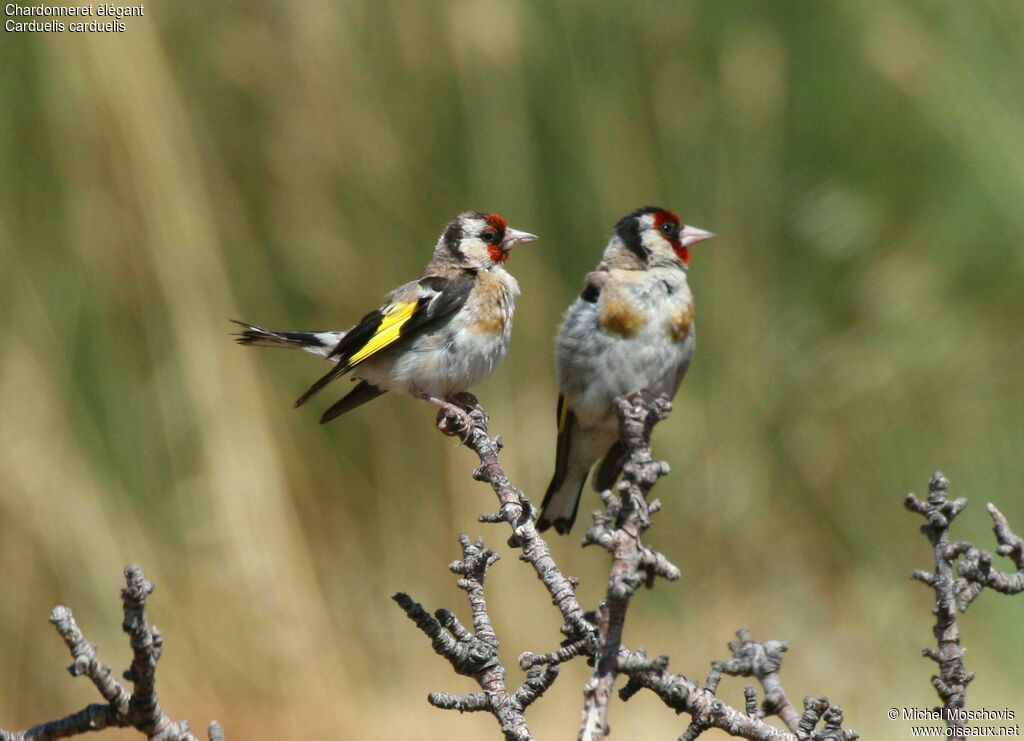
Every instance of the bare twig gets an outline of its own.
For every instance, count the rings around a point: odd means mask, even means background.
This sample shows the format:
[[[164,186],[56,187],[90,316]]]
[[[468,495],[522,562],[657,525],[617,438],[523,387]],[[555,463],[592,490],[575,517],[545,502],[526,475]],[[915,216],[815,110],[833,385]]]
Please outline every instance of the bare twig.
[[[995,552],[1012,560],[1017,569],[1015,573],[1002,572],[992,567],[992,555],[967,541],[951,542],[949,531],[952,521],[967,507],[966,497],[952,500],[947,497],[949,482],[939,471],[929,480],[929,493],[924,501],[908,493],[904,506],[928,519],[920,529],[928,538],[934,550],[935,571],[914,570],[911,577],[932,587],[936,600],[934,633],[938,648],[926,648],[921,653],[939,664],[939,674],[932,677],[932,682],[943,704],[942,713],[947,725],[953,732],[952,738],[965,738],[968,719],[965,712],[967,686],[974,678],[974,674],[965,668],[956,611],[964,612],[986,587],[1004,594],[1017,594],[1024,591],[1024,539],[1014,533],[1002,513],[991,503],[987,507],[994,524],[994,533],[999,544]]]
[[[434,706],[467,712],[488,711],[495,715],[506,738],[531,739],[522,711],[554,681],[559,664],[580,655],[594,658],[600,688],[587,689],[590,696],[609,691],[616,672],[630,678],[618,695],[625,701],[644,687],[653,690],[673,709],[690,714],[692,721],[681,738],[691,741],[711,727],[754,741],[796,741],[797,736],[766,723],[760,715],[752,688],[747,691],[747,707],[739,711],[715,697],[722,672],[720,665],[713,666],[704,687],[667,671],[667,657],[648,660],[642,651],[631,653],[621,645],[622,627],[629,596],[642,584],[651,584],[656,576],[679,578],[678,569],[656,552],[642,545],[639,538],[660,505],[646,499],[651,487],[668,467],[652,460],[647,442],[652,426],[669,412],[668,400],[650,400],[638,395],[620,400],[620,414],[629,453],[618,495],[604,494],[606,511],[595,515],[596,526],[587,533],[588,541],[607,547],[614,556],[607,597],[598,616],[583,612],[575,596],[576,580],[562,575],[533,524],[533,509],[527,497],[510,482],[499,461],[500,439],[487,437],[487,416],[469,395],[459,401],[468,414],[440,413],[437,426],[446,434],[455,435],[481,459],[473,478],[489,483],[499,498],[500,511],[480,516],[480,522],[507,523],[512,527],[511,546],[522,549],[521,559],[531,564],[562,614],[565,639],[558,650],[545,654],[523,653],[519,665],[528,674],[523,686],[511,694],[504,685],[504,672],[495,656],[497,644],[482,595],[484,568],[476,570],[467,562],[469,538],[462,536],[464,559],[451,566],[460,575],[479,573],[479,578],[459,580],[470,597],[475,631],[470,633],[444,610],[432,616],[405,594],[394,598],[432,641],[436,651],[450,661],[457,672],[475,678],[482,690],[466,695],[432,693],[428,699]],[[807,730],[799,736],[801,741],[849,741],[858,737],[855,732],[841,729],[842,711],[837,707],[815,701],[799,720]],[[753,668],[769,695],[765,705],[789,719],[795,714],[778,681],[778,661],[771,662],[783,644],[773,642],[761,645],[767,656]],[[606,723],[599,711],[594,711],[592,728],[606,734]],[[471,548],[478,549],[475,563],[493,564],[491,556],[480,561],[485,550],[479,540]]]
[[[620,657],[618,669],[630,679],[619,692],[620,699],[627,700],[642,688],[650,689],[668,706],[679,713],[685,712],[691,716],[691,722],[680,740],[692,741],[707,729],[716,728],[735,736],[755,741],[852,741],[859,737],[855,731],[840,728],[843,719],[841,707],[830,704],[824,697],[814,702],[800,719],[799,730],[786,731],[766,723],[756,711],[756,700],[750,687],[745,693],[748,706],[741,710],[732,707],[716,696],[721,673],[721,663],[714,666],[704,687],[682,675],[668,672],[668,657],[660,656],[650,660],[642,650]],[[817,725],[824,718],[824,727],[816,729]]]
[[[599,649],[594,673],[584,690],[584,711],[579,738],[589,741],[608,735],[607,710],[610,689],[618,672],[630,678],[619,697],[626,701],[644,686],[656,692],[666,704],[680,712],[687,712],[693,719],[681,738],[691,741],[710,728],[719,728],[737,736],[752,739],[794,739],[801,719],[786,696],[778,676],[784,644],[779,642],[754,643],[745,629],[738,632],[740,641],[730,643],[734,659],[714,665],[704,688],[682,676],[667,673],[667,656],[649,660],[643,651],[631,653],[620,643],[629,600],[641,584],[651,587],[656,575],[673,581],[681,576],[679,570],[660,554],[641,543],[641,536],[651,525],[650,516],[660,509],[659,501],[646,499],[657,480],[669,472],[667,464],[653,461],[648,441],[655,424],[666,418],[672,407],[669,398],[637,393],[617,400],[620,423],[620,438],[626,446],[627,458],[617,496],[607,491],[602,496],[607,510],[595,513],[595,525],[585,534],[584,545],[597,544],[612,552],[612,565],[607,595],[599,613]],[[736,710],[715,697],[722,673],[757,677],[766,691],[764,711],[779,714],[791,730],[789,734],[764,722],[759,712],[755,688],[745,687],[745,710]],[[857,738],[856,732],[843,730],[841,709],[826,704],[825,727],[815,730],[819,715],[799,738],[844,740]]]
[[[477,454],[481,465],[472,473],[475,480],[488,483],[498,497],[500,509],[498,513],[480,516],[482,522],[507,522],[512,529],[511,546],[522,550],[522,560],[530,563],[561,613],[565,624],[562,630],[570,641],[594,642],[595,627],[586,617],[575,595],[576,582],[562,573],[551,555],[549,546],[536,530],[533,519],[534,509],[526,495],[512,484],[501,465],[498,454],[503,445],[500,436],[493,438],[488,437],[488,417],[471,394],[463,394],[462,405],[470,407],[469,418],[474,425],[468,431],[460,427],[461,418],[443,411],[438,416],[438,427],[446,434],[459,436],[463,444]]]
[[[607,490],[602,495],[607,511],[595,513],[595,525],[585,533],[584,545],[600,545],[613,555],[606,598],[598,612],[598,655],[593,675],[584,688],[584,707],[579,738],[585,741],[603,739],[608,733],[607,712],[610,693],[616,677],[625,619],[631,597],[640,585],[651,586],[656,575],[670,580],[679,579],[680,571],[659,553],[641,543],[641,536],[651,526],[650,515],[661,507],[656,500],[648,503],[647,496],[658,479],[668,473],[668,464],[653,461],[648,442],[654,425],[666,418],[671,409],[670,400],[664,396],[648,401],[641,392],[618,400],[621,439],[625,446],[627,457],[617,495]]]
[[[487,431],[488,417],[470,394],[464,394],[458,403],[466,410],[459,413],[443,408],[438,415],[438,428],[445,434],[456,436],[479,457],[480,465],[473,474],[474,479],[490,484],[499,500],[499,512],[480,516],[482,522],[507,522],[513,529],[509,544],[522,550],[521,559],[531,564],[562,615],[565,639],[558,650],[544,654],[524,653],[520,658],[520,666],[527,674],[524,684],[514,692],[509,692],[504,682],[505,670],[497,656],[498,640],[488,615],[483,593],[483,584],[486,571],[498,557],[478,540],[472,544],[466,535],[460,537],[464,559],[451,565],[451,569],[462,576],[458,585],[467,591],[474,619],[474,633],[467,631],[450,612],[442,610],[432,616],[410,597],[402,592],[393,598],[432,641],[435,652],[449,660],[456,672],[474,678],[483,691],[461,696],[445,693],[431,693],[427,700],[436,707],[463,711],[488,711],[494,715],[506,739],[525,741],[532,738],[523,713],[557,678],[560,663],[581,654],[593,655],[596,645],[595,627],[585,615],[575,595],[576,581],[563,575],[551,556],[549,546],[537,532],[533,520],[533,507],[525,494],[512,485],[497,456],[502,446],[500,438],[489,438]]]
[[[733,653],[733,658],[715,665],[721,672],[732,676],[755,677],[759,680],[765,693],[762,707],[765,713],[778,715],[793,733],[799,733],[800,714],[789,700],[779,678],[779,672],[784,652],[788,650],[788,644],[779,641],[755,642],[746,628],[742,628],[737,631],[738,641],[729,641],[729,646]]]
[[[967,685],[973,680],[974,674],[966,669],[963,660],[964,650],[960,643],[960,635],[956,615],[956,590],[953,564],[960,549],[951,545],[949,537],[949,525],[966,506],[966,498],[951,500],[947,498],[948,480],[937,471],[930,479],[927,499],[923,501],[911,493],[905,497],[905,507],[928,518],[927,523],[920,528],[933,546],[935,568],[934,573],[916,569],[910,576],[931,586],[935,592],[936,606],[934,610],[936,621],[933,631],[939,648],[926,648],[921,653],[939,664],[939,674],[932,677],[932,682],[943,703],[944,715],[948,726],[955,730],[954,738],[963,738],[966,719],[956,711],[965,707]]]
[[[464,712],[489,711],[495,716],[506,739],[510,741],[524,741],[531,738],[524,714],[525,708],[544,692],[557,677],[558,665],[532,667],[523,686],[513,694],[508,691],[505,682],[505,670],[498,658],[499,642],[488,613],[484,593],[484,582],[487,570],[498,558],[497,554],[484,547],[482,539],[472,542],[463,534],[460,539],[464,558],[451,564],[449,568],[461,577],[457,585],[466,592],[471,608],[473,623],[472,632],[464,627],[453,613],[440,609],[432,616],[405,593],[395,594],[394,599],[417,625],[432,641],[435,652],[447,659],[457,673],[474,678],[483,691],[461,696],[444,693],[431,693],[427,700],[436,707]]]
[[[1012,595],[1024,592],[1024,538],[1017,535],[1011,530],[1005,516],[990,502],[987,509],[993,521],[993,531],[999,544],[995,550],[998,555],[1010,558],[1016,567],[1016,572],[1011,573],[999,571],[992,566],[992,556],[989,552],[976,548],[973,544],[962,542],[956,544],[957,549],[963,551],[963,560],[958,564],[957,571],[966,584],[959,582],[957,595],[959,609],[964,612],[970,604],[980,593],[983,588],[987,587],[1003,594]]]
[[[708,728],[718,728],[751,741],[795,741],[796,737],[792,734],[772,726],[757,718],[752,718],[744,711],[733,708],[715,696],[715,689],[701,688],[697,682],[692,681],[681,675],[667,672],[669,658],[663,655],[650,660],[642,650],[628,655],[619,661],[619,671],[629,677],[629,682],[620,692],[620,698],[626,699],[642,687],[653,691],[667,706],[680,713],[687,712],[693,720],[686,732],[692,739]]]
[[[131,668],[125,672],[125,678],[132,682],[134,691],[130,692],[114,678],[110,667],[99,661],[95,646],[86,640],[69,608],[60,605],[51,612],[50,619],[70,650],[74,663],[68,668],[72,676],[88,676],[107,704],[92,704],[74,714],[21,731],[0,731],[0,741],[48,740],[65,738],[110,727],[135,728],[154,741],[201,741],[190,732],[188,721],[174,722],[160,709],[155,688],[155,672],[162,648],[162,639],[156,628],[148,625],[146,614],[146,601],[154,586],[146,580],[140,567],[128,566],[125,570],[127,586],[121,592],[124,614],[123,629],[128,633],[134,656]],[[214,721],[209,728],[209,741],[224,741],[223,729]]]

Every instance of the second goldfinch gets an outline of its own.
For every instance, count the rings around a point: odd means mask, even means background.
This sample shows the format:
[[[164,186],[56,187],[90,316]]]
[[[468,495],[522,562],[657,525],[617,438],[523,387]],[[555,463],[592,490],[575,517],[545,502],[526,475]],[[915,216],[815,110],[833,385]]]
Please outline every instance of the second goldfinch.
[[[639,391],[674,396],[690,363],[695,344],[693,299],[686,280],[690,246],[716,235],[681,223],[673,212],[649,206],[630,213],[618,222],[596,270],[587,275],[582,293],[570,307],[558,333],[556,357],[560,386],[558,405],[558,433],[555,472],[545,496],[537,528],[542,531],[553,525],[560,534],[569,533],[575,520],[584,483],[593,464],[603,459],[592,483],[597,492],[611,487],[620,473],[625,452],[619,439],[615,397]]]
[[[369,313],[348,331],[273,331],[238,321],[245,329],[238,337],[239,344],[301,349],[334,362],[334,367],[307,390],[295,403],[298,407],[338,377],[350,373],[360,383],[325,412],[320,420],[323,424],[388,391],[402,392],[451,408],[449,401],[490,375],[506,354],[510,339],[515,299],[520,294],[517,282],[503,267],[513,246],[538,239],[535,235],[508,227],[501,215],[474,211],[461,214],[449,223],[436,244],[431,262],[422,271],[419,278],[390,291],[383,305]]]

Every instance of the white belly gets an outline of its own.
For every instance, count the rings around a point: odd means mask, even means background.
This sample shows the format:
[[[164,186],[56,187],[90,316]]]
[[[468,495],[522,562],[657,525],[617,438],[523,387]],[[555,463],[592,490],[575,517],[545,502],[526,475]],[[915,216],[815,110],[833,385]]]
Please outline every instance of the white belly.
[[[594,304],[579,300],[571,307],[558,337],[558,368],[562,393],[584,427],[616,428],[614,397],[642,390],[674,397],[692,356],[695,344],[695,332],[692,322],[692,297],[686,285],[685,275],[676,271],[665,278],[651,271],[643,281],[617,286],[618,299],[639,312],[644,321],[630,333],[618,333],[601,326],[602,312],[606,311],[613,295],[610,290]],[[685,331],[681,331],[680,318],[685,319]]]

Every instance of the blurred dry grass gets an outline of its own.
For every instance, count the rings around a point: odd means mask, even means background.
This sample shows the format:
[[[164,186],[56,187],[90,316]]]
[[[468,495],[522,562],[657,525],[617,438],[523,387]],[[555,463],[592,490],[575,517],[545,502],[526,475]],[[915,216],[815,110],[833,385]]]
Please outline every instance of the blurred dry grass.
[[[793,643],[784,675],[793,696],[829,691],[865,737],[894,738],[907,730],[883,717],[890,705],[931,707],[930,667],[917,653],[931,639],[926,590],[905,580],[929,555],[900,499],[940,466],[972,504],[958,534],[991,543],[982,503],[992,499],[1023,528],[1024,289],[1024,6],[991,2],[611,3],[489,0],[428,2],[153,4],[120,35],[5,35],[0,50],[0,346],[0,560],[5,572],[0,625],[0,724],[21,728],[93,700],[89,686],[62,673],[68,658],[45,618],[52,604],[68,603],[115,668],[127,663],[116,598],[122,565],[139,561],[158,586],[153,616],[167,636],[160,691],[168,711],[199,726],[217,716],[233,738],[491,738],[491,720],[429,710],[428,689],[465,690],[388,600],[404,588],[431,607],[463,605],[444,567],[457,553],[457,532],[482,533],[498,546],[505,534],[472,524],[491,496],[469,478],[471,457],[432,430],[432,411],[408,399],[386,398],[325,428],[315,424],[316,409],[290,410],[290,402],[322,369],[312,359],[242,350],[228,341],[228,316],[294,328],[344,326],[421,266],[442,223],[464,208],[494,209],[545,239],[511,261],[523,289],[511,357],[479,394],[508,443],[504,459],[515,480],[537,498],[549,477],[555,387],[549,354],[555,324],[620,214],[656,202],[723,236],[696,254],[691,274],[700,313],[700,349],[672,419],[657,433],[657,448],[674,466],[659,492],[666,506],[652,537],[684,569],[684,580],[638,599],[627,640],[672,655],[675,669],[700,676],[738,625]],[[1024,605],[988,595],[964,621],[974,707],[1021,707]],[[489,584],[506,655],[551,648],[557,620],[533,577],[507,558]],[[530,717],[540,738],[572,737],[585,667],[572,666]],[[612,713],[616,736],[658,738],[680,733],[680,722],[643,695]],[[565,540],[556,553],[593,602],[604,584],[604,560]]]

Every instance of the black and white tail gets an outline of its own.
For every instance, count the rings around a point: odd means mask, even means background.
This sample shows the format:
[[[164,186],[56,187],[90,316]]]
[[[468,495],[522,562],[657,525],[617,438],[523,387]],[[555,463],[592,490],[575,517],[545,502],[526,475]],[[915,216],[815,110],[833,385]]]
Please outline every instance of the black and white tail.
[[[236,343],[243,345],[266,347],[301,349],[316,355],[326,358],[344,336],[345,332],[330,331],[326,332],[282,331],[272,331],[260,327],[236,320],[230,320],[246,329],[236,335]]]

